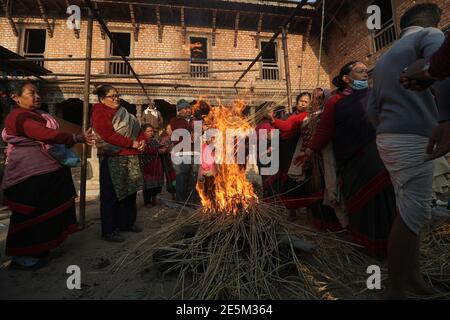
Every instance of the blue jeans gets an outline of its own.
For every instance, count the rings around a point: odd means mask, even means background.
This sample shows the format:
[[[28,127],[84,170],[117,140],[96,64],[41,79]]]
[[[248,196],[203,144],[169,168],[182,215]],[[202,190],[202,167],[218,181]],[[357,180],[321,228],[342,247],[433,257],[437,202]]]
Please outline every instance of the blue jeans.
[[[176,201],[186,203],[189,199],[189,203],[193,203],[198,202],[197,192],[195,188],[197,180],[198,168],[198,164],[173,164],[175,170],[176,176]]]

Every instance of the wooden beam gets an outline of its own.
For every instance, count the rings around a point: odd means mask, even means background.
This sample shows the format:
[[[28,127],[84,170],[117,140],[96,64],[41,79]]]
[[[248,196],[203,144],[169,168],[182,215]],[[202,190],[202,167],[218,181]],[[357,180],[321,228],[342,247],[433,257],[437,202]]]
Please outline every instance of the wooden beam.
[[[182,31],[183,39],[183,44],[186,44],[186,40],[187,32],[185,21],[185,11],[183,6],[180,10],[180,15]]]
[[[80,30],[79,30],[75,28],[73,29],[75,37],[78,39],[80,38]],[[67,11],[67,7],[71,6],[70,5],[69,0],[65,0],[66,8]]]
[[[161,44],[162,41],[163,35],[163,27],[161,23],[160,12],[160,6],[156,6],[155,8],[157,21],[158,31],[158,40]]]
[[[340,30],[344,37],[347,36],[347,32],[343,25],[336,19],[334,15],[330,15],[328,12],[327,15],[332,21],[334,21],[337,26]]]
[[[53,36],[53,29],[48,19],[47,15],[46,10],[42,2],[42,0],[37,0],[37,1],[41,15],[43,19],[46,23],[47,27],[47,30],[51,39]]]
[[[236,14],[235,22],[235,26],[234,41],[234,46],[236,49],[237,45],[238,34],[239,26],[240,12],[238,11]]]
[[[215,46],[216,35],[216,31],[217,25],[216,26],[217,17],[217,9],[215,9],[213,10],[212,25],[212,46]]]
[[[305,51],[307,43],[308,43],[312,28],[313,20],[312,18],[311,18],[308,23],[306,34],[303,38],[302,47],[302,51]]]
[[[102,40],[106,40],[106,35],[102,27],[101,26],[100,24],[99,26],[101,34],[101,38]],[[99,10],[97,2],[94,2],[93,5],[94,5],[94,9],[98,12]],[[106,20],[104,21],[107,26],[107,21]]]
[[[0,3],[3,8],[4,13],[8,20],[13,32],[16,38],[19,34],[15,23],[12,17],[10,10],[9,10],[5,1],[6,0],[0,0]]]
[[[255,41],[255,48],[259,48],[260,37],[260,33],[262,28],[263,18],[263,13],[260,13],[258,23],[257,31]]]
[[[133,28],[134,41],[136,42],[138,41],[139,29],[139,25],[136,23],[135,14],[134,8],[133,4],[129,4],[129,8],[131,21]]]

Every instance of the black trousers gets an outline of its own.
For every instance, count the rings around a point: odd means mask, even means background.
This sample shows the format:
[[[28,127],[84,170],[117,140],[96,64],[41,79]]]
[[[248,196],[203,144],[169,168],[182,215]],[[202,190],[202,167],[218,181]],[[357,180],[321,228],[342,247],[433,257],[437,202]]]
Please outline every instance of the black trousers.
[[[108,235],[116,230],[129,228],[135,224],[137,215],[136,192],[119,201],[116,195],[111,178],[108,163],[108,158],[104,157],[101,162],[100,167],[100,209],[102,228],[102,235]]]
[[[162,187],[155,187],[153,188],[143,189],[143,193],[144,201],[145,204],[150,204],[152,200],[152,197],[154,197],[162,191]]]

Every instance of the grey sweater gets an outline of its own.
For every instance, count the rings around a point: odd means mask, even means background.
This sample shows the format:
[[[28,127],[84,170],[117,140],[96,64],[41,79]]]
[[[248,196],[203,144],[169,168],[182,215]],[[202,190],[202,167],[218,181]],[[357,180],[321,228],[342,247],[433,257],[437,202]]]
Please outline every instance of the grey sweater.
[[[427,58],[437,51],[445,39],[444,34],[437,28],[408,27],[403,31],[400,39],[380,58],[374,70],[374,87],[368,103],[368,114],[372,122],[376,126],[377,134],[384,133],[414,134],[429,137],[434,127],[436,127],[439,121],[450,120],[450,81],[441,81],[432,86],[436,96],[436,100],[430,89],[422,92],[411,91],[403,88],[399,81],[400,76],[404,68],[420,58]]]

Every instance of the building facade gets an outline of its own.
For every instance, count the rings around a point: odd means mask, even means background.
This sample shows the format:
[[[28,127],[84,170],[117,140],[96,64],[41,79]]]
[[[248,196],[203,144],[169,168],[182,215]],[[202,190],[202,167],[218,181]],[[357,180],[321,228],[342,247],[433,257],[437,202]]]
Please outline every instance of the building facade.
[[[239,83],[236,90],[233,85],[264,45],[297,5],[294,1],[169,1],[136,1],[92,1],[107,24],[125,55],[131,59],[131,65],[144,83],[150,97],[164,115],[168,118],[174,111],[174,105],[178,99],[195,100],[201,98],[214,103],[230,104],[237,98],[245,100],[248,105],[257,106],[267,101],[274,101],[286,105],[286,73],[284,53],[281,36],[271,45],[262,58]],[[5,10],[5,17],[0,18],[0,45],[27,58],[68,58],[68,61],[37,61],[44,67],[54,73],[43,84],[44,102],[61,117],[80,125],[84,79],[84,62],[72,59],[86,57],[87,12],[83,7],[83,1],[47,0],[21,0],[9,2],[2,0]],[[306,5],[289,26],[287,32],[287,51],[293,100],[300,91],[310,91],[318,85],[324,87],[330,87],[327,57],[322,55],[319,67],[319,42],[315,25],[316,9],[314,5]],[[150,103],[124,62],[119,60],[92,61],[92,86],[108,82],[118,87],[125,104],[139,115],[143,105]],[[110,40],[102,31],[98,22],[94,22],[92,58],[117,58],[119,54],[112,45]],[[73,3],[81,7],[81,27],[79,31],[68,29],[66,8]],[[160,58],[160,61],[140,61],[135,58]],[[90,102],[95,104],[96,98],[91,94]]]

